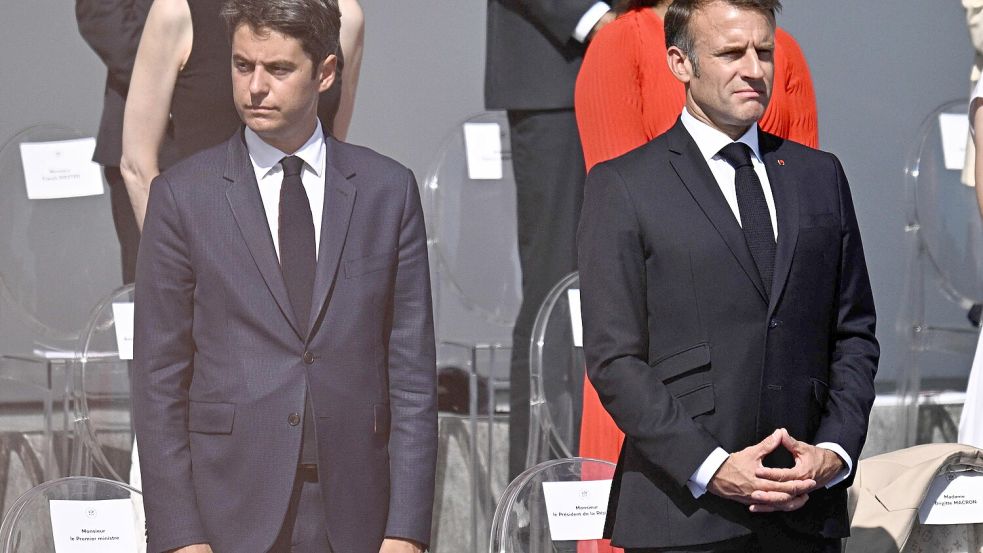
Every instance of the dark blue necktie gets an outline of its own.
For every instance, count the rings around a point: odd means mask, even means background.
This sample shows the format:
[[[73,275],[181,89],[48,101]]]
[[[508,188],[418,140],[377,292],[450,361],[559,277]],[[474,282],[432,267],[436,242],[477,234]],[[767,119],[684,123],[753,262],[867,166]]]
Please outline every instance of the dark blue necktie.
[[[761,183],[752,165],[750,148],[744,143],[734,142],[721,149],[719,155],[735,169],[735,187],[742,228],[748,248],[754,260],[767,295],[770,295],[774,271],[776,244],[770,214]]]
[[[289,156],[282,159],[283,177],[280,193],[279,216],[279,241],[281,271],[284,279],[289,299],[302,334],[307,336],[316,264],[315,232],[310,204],[301,177],[304,161],[297,156]]]
[[[303,160],[295,156],[289,156],[282,159],[283,178],[280,191],[278,240],[280,249],[281,270],[287,290],[288,296],[302,334],[307,336],[316,266],[316,246],[313,219],[309,200],[302,182]],[[307,389],[302,435],[301,463],[317,464],[317,451],[312,401]]]

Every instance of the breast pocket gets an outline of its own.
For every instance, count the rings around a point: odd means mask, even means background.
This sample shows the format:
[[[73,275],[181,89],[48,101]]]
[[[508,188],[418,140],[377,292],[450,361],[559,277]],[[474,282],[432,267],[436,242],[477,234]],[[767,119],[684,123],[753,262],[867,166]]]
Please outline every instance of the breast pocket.
[[[664,357],[657,360],[652,366],[672,396],[676,398],[691,417],[696,417],[714,410],[715,404],[710,362],[710,352],[708,344],[701,343]]]
[[[347,260],[345,263],[345,274],[346,278],[353,278],[385,270],[390,267],[395,263],[396,252],[394,251],[380,253],[354,259]]]

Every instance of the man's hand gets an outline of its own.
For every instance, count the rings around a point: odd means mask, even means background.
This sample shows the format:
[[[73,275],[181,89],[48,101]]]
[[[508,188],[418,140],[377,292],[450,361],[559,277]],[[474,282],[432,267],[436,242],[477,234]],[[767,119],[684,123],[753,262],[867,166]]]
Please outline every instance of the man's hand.
[[[380,553],[423,553],[424,549],[423,547],[415,542],[407,540],[392,538],[385,538],[380,549]]]
[[[815,487],[815,481],[807,478],[786,478],[782,481],[760,477],[757,472],[763,469],[762,459],[783,443],[783,430],[777,430],[762,441],[741,451],[731,454],[708,483],[707,490],[718,496],[748,505],[751,512],[791,511],[801,508],[808,499],[807,491]]]
[[[792,468],[778,468],[760,467],[755,472],[755,476],[777,482],[793,480],[811,480],[816,482],[810,490],[824,487],[844,469],[844,461],[833,451],[817,447],[805,442],[797,440],[790,436],[785,429],[780,429],[782,446],[792,453],[795,462]]]
[[[612,22],[616,19],[616,15],[613,10],[604,14],[597,22],[588,34],[587,33],[586,42],[589,43],[593,39],[597,32],[599,32],[603,27]]]
[[[212,553],[212,550],[208,544],[195,544],[176,549],[171,551],[171,553]]]

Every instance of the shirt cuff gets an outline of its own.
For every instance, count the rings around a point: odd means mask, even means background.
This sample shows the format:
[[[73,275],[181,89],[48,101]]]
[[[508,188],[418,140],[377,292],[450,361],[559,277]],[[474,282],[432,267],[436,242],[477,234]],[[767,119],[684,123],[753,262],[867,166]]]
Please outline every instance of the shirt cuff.
[[[698,498],[706,493],[709,482],[719,469],[721,465],[725,462],[729,455],[724,449],[717,447],[698,468],[689,479],[686,484],[694,498]]]
[[[852,469],[852,459],[839,444],[828,442],[824,442],[816,445],[816,447],[826,449],[834,452],[842,459],[846,467],[825,485],[826,488],[830,488],[845,480],[851,473]]]
[[[591,31],[600,19],[610,10],[610,6],[604,2],[597,2],[582,16],[574,30],[572,36],[576,41],[584,43]]]

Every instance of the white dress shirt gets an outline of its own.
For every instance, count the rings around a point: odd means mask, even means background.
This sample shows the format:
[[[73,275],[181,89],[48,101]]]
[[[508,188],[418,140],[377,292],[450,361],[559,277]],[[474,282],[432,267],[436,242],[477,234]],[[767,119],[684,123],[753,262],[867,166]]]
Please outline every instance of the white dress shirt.
[[[697,119],[685,107],[681,115],[681,122],[699,148],[739,225],[741,220],[737,199],[735,183],[736,170],[718,153],[721,149],[732,142],[731,138],[722,132]],[[751,150],[752,166],[760,181],[769,211],[773,232],[777,242],[777,217],[771,185],[760,153],[759,144],[758,125],[753,125],[736,141],[746,144]],[[690,477],[687,486],[694,497],[699,497],[705,493],[709,482],[730,454],[718,446]],[[833,451],[844,461],[845,468],[825,486],[829,488],[844,480],[852,471],[852,459],[838,443],[824,442],[815,446]]]
[[[318,120],[315,131],[303,146],[293,153],[285,153],[263,141],[258,135],[247,127],[244,132],[246,145],[255,174],[276,253],[279,260],[280,248],[278,237],[280,189],[283,178],[283,172],[280,162],[282,158],[292,155],[299,157],[304,161],[301,178],[310,203],[315,235],[316,255],[319,250],[324,195],[326,146],[321,125]]]

